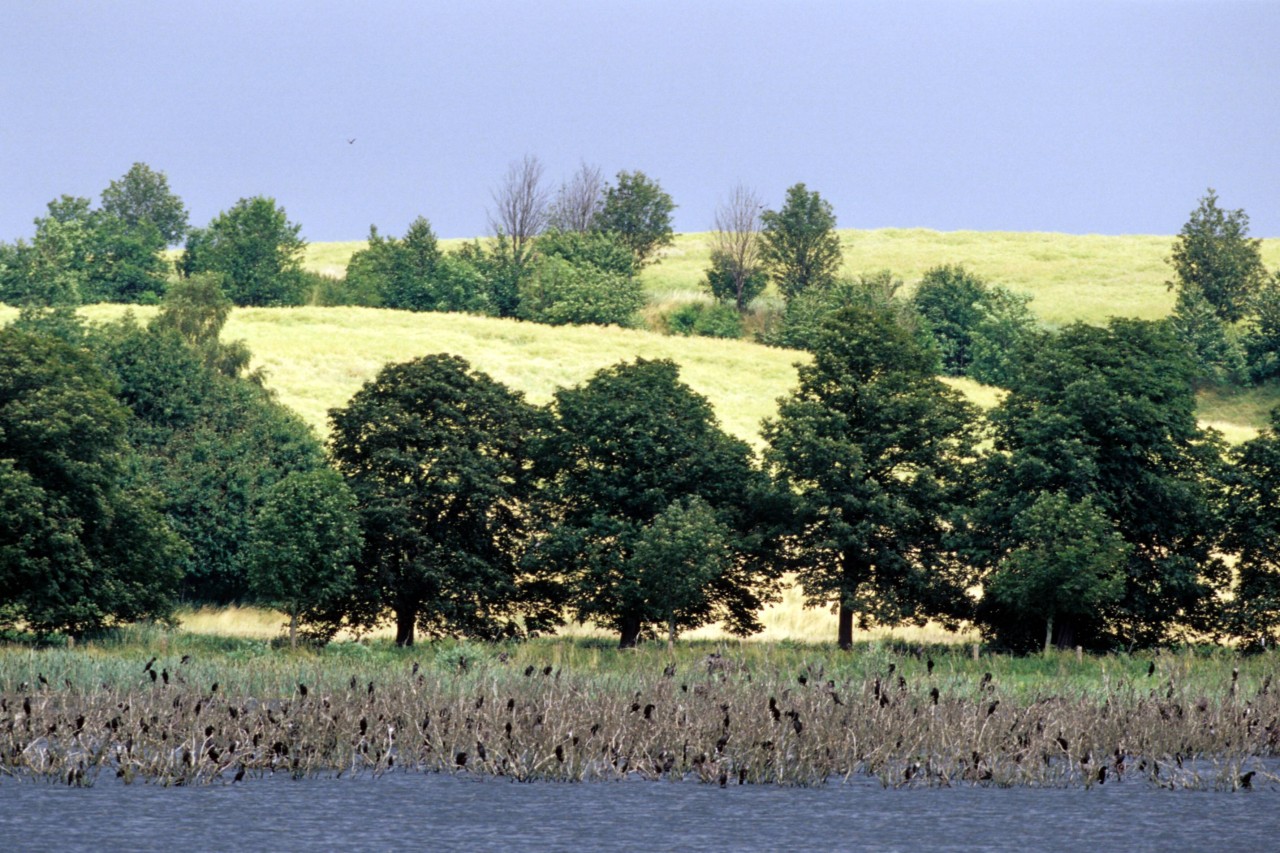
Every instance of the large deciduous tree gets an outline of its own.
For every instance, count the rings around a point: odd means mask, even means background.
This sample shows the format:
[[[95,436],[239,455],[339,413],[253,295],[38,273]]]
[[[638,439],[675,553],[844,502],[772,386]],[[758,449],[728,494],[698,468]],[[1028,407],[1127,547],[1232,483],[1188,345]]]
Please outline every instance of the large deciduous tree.
[[[529,260],[535,239],[548,225],[548,192],[543,183],[544,166],[536,156],[526,155],[522,160],[511,163],[502,181],[492,192],[493,207],[489,213],[490,225],[495,235],[509,241],[512,261],[517,269],[522,269]]]
[[[101,210],[125,223],[130,229],[148,225],[156,229],[165,245],[174,245],[182,240],[188,228],[188,213],[182,200],[170,190],[167,177],[164,172],[153,171],[146,163],[136,162],[120,179],[111,182],[101,195]]]
[[[127,412],[114,397],[111,381],[87,352],[64,341],[11,328],[0,329],[0,519],[0,622],[9,628],[19,624],[40,632],[59,630],[77,634],[115,623],[147,618],[167,618],[171,613],[183,546],[156,510],[150,491],[126,488],[125,476],[130,463],[126,434]]]
[[[1274,646],[1280,639],[1280,407],[1271,412],[1271,425],[1258,436],[1234,449],[1226,473],[1226,533],[1223,540],[1224,549],[1237,557],[1237,580],[1233,595],[1225,608],[1225,629],[1231,636]]]
[[[615,183],[605,188],[602,208],[593,220],[593,229],[613,234],[632,250],[637,271],[655,260],[657,252],[662,248],[673,244],[672,216],[675,206],[670,195],[664,191],[659,183],[638,170],[634,172],[620,171],[615,178]]]
[[[1116,598],[1082,612],[1064,613],[1053,623],[1053,643],[1098,648],[1156,644],[1176,637],[1180,628],[1211,630],[1216,591],[1223,589],[1225,570],[1215,551],[1216,472],[1220,462],[1220,440],[1200,429],[1195,418],[1194,365],[1167,323],[1116,319],[1103,329],[1076,323],[1029,352],[1019,380],[990,416],[994,426],[994,447],[984,462],[984,490],[970,522],[976,548],[972,556],[992,581],[1010,555],[1028,546],[1027,517],[1041,494],[1058,494],[1074,505],[1088,500],[1098,515],[1122,537],[1129,551],[1122,564],[1123,584]],[[1035,647],[1041,639],[1021,614],[1003,608],[999,599],[984,598],[978,613],[989,635],[1011,647]]]
[[[1262,285],[1266,274],[1261,258],[1261,239],[1248,238],[1249,222],[1247,214],[1241,209],[1230,211],[1219,208],[1217,194],[1210,188],[1181,230],[1174,244],[1170,261],[1176,280],[1169,282],[1170,288],[1195,289],[1213,306],[1219,318],[1225,322],[1232,323],[1239,321],[1249,312],[1251,299]]]
[[[375,227],[371,227],[367,248],[354,253],[348,263],[344,290],[359,304],[417,311],[459,311],[486,313],[491,310],[486,284],[473,266],[441,252],[430,224],[424,217],[417,217],[402,239],[381,236]]]
[[[542,428],[544,415],[516,393],[452,355],[430,355],[406,363],[387,365],[355,394],[346,407],[331,410],[331,456],[355,494],[366,542],[357,569],[354,621],[372,624],[392,612],[398,646],[412,645],[416,628],[430,635],[462,635],[491,639],[539,629],[559,619],[549,588],[520,568],[535,483],[530,445]]]
[[[807,290],[824,288],[834,282],[841,263],[841,246],[835,229],[836,219],[832,206],[815,191],[810,192],[802,182],[787,189],[785,203],[779,211],[767,210],[760,216],[763,224],[761,257],[765,268],[784,299],[790,300]]]
[[[969,404],[934,375],[935,359],[887,306],[869,305],[841,310],[828,319],[813,348],[814,362],[801,366],[799,388],[781,401],[778,416],[765,422],[766,460],[782,488],[795,494],[799,502],[786,548],[809,605],[834,605],[838,613],[838,644],[850,649],[855,620],[862,626],[920,623],[934,617],[950,623],[967,615],[969,579],[948,538],[973,452],[975,416]]]
[[[636,645],[646,629],[665,630],[671,639],[677,631],[720,619],[736,634],[759,630],[758,611],[772,591],[772,576],[763,545],[777,500],[764,477],[752,467],[749,447],[721,431],[708,401],[680,381],[674,362],[637,360],[601,370],[580,387],[558,391],[553,405],[558,420],[540,457],[549,483],[546,492],[547,530],[530,553],[531,560],[562,575],[575,616],[617,630],[622,648]]]
[[[185,276],[203,272],[214,272],[223,274],[225,291],[235,304],[245,306],[276,306],[300,304],[302,300],[302,256],[307,243],[300,236],[300,225],[290,222],[285,211],[271,197],[258,196],[239,200],[233,207],[214,218],[206,228],[191,230],[179,265]]]

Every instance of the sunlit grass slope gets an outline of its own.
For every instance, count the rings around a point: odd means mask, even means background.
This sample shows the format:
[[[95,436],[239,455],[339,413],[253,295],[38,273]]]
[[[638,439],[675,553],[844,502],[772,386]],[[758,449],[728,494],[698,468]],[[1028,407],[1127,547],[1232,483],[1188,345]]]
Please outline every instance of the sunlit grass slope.
[[[1057,326],[1074,321],[1101,322],[1114,315],[1152,320],[1167,315],[1174,305],[1174,296],[1165,285],[1171,274],[1167,260],[1174,237],[1154,235],[1074,235],[1058,233],[957,231],[943,232],[921,229],[840,230],[846,272],[854,274],[888,269],[912,286],[927,269],[943,264],[960,264],[992,281],[1033,297],[1031,308],[1043,322]],[[665,250],[661,262],[648,267],[641,273],[652,300],[677,301],[700,294],[703,272],[709,265],[708,235],[704,233],[677,234],[674,246]],[[325,274],[341,275],[351,253],[366,244],[359,241],[309,245],[306,265]],[[1263,260],[1270,269],[1280,268],[1280,238],[1263,240]],[[446,249],[464,241],[441,241]]]

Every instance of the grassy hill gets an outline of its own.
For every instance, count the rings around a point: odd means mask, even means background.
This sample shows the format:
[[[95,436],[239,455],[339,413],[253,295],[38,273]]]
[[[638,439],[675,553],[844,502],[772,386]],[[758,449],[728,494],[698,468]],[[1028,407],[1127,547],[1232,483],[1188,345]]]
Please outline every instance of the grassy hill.
[[[857,274],[888,269],[912,286],[927,269],[943,264],[961,264],[991,281],[1032,296],[1031,308],[1046,325],[1062,325],[1076,320],[1102,322],[1112,315],[1151,319],[1167,315],[1174,305],[1174,295],[1165,287],[1171,271],[1167,263],[1174,237],[1137,235],[1120,236],[1009,232],[941,232],[923,229],[840,230],[845,272]],[[700,281],[710,262],[707,233],[677,234],[674,246],[664,251],[662,262],[645,269],[641,276],[653,301],[674,301],[701,297]],[[365,241],[311,244],[307,249],[306,266],[329,275],[342,275],[351,253],[365,246]],[[1280,268],[1280,239],[1266,239],[1262,246],[1264,263],[1271,269]],[[447,250],[465,241],[444,239],[441,246]]]

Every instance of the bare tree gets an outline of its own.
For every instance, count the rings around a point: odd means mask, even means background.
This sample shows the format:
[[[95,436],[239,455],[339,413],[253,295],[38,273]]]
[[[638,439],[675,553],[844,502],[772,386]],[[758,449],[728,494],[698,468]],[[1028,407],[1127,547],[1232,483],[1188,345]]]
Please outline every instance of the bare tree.
[[[550,209],[549,222],[551,227],[570,232],[585,232],[591,230],[594,221],[603,204],[604,178],[600,167],[583,163],[569,180],[561,184],[557,196]]]
[[[519,267],[527,257],[533,240],[545,229],[548,219],[548,195],[542,183],[544,169],[540,160],[534,155],[526,155],[522,160],[511,162],[503,182],[491,193],[495,208],[489,212],[490,225],[496,235],[510,241],[513,258]]]
[[[760,239],[762,202],[755,192],[744,185],[740,184],[733,188],[728,198],[716,210],[711,240],[712,267],[707,274],[713,295],[725,302],[732,300],[740,312],[763,288],[765,280],[760,261]]]

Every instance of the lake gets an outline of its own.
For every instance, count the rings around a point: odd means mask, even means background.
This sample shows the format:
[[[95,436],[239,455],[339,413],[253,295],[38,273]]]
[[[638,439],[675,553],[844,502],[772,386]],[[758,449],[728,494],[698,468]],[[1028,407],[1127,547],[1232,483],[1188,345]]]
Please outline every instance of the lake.
[[[104,777],[93,787],[80,789],[11,778],[0,782],[0,848],[7,850],[409,850],[616,850],[620,851],[782,849],[791,851],[843,849],[884,850],[1274,849],[1280,835],[1280,790],[1265,788],[1233,793],[1158,789],[1138,778],[1084,789],[961,787],[887,790],[871,779],[816,788],[793,788],[758,785],[719,787],[686,782],[516,783],[491,777],[403,772],[343,779],[272,777],[192,788],[128,785]]]

